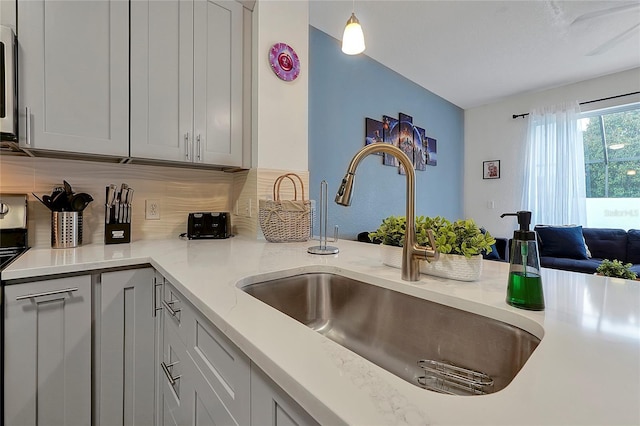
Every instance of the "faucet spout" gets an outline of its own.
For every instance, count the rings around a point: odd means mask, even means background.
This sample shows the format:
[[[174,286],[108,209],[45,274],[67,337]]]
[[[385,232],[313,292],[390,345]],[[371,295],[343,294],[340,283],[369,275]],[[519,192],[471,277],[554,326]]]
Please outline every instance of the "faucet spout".
[[[370,154],[381,152],[393,155],[404,166],[406,173],[406,223],[405,242],[403,248],[402,273],[402,279],[406,281],[420,281],[419,260],[437,260],[440,254],[435,248],[435,243],[432,231],[428,230],[429,243],[431,247],[421,246],[417,243],[415,227],[415,171],[412,163],[408,156],[401,150],[393,145],[384,143],[374,143],[366,146],[356,153],[351,161],[346,174],[341,183],[335,198],[335,203],[346,206],[350,205],[356,169],[362,160]]]

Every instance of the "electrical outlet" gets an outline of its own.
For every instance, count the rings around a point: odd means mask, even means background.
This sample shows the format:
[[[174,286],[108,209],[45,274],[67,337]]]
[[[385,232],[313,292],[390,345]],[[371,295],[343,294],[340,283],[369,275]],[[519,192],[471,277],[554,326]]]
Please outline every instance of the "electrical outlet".
[[[235,213],[236,215],[249,218],[252,217],[252,206],[251,199],[247,198],[245,199],[236,200],[235,207]]]
[[[145,220],[160,220],[160,205],[159,200],[145,200]]]

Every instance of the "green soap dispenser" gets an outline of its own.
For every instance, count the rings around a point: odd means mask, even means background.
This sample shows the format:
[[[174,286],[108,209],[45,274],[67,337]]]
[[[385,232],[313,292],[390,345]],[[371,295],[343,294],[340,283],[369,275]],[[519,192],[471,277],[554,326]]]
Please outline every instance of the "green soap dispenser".
[[[510,255],[510,264],[506,302],[510,305],[519,308],[530,310],[544,310],[545,306],[540,269],[540,263],[536,235],[535,231],[529,230],[531,219],[531,211],[519,211],[515,213],[506,213],[501,215],[502,218],[506,216],[517,216],[519,227],[514,233]]]

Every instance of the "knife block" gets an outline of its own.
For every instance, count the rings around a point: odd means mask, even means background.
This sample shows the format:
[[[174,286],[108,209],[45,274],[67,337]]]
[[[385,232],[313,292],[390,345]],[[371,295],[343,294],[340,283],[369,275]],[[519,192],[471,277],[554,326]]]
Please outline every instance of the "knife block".
[[[117,223],[115,224],[105,224],[105,244],[111,244],[130,243],[131,239],[131,223]]]
[[[104,244],[113,244],[130,243],[131,239],[131,223],[105,223]],[[114,210],[115,206],[110,206],[112,208],[106,207],[105,212],[106,217],[110,218],[110,222],[115,219]]]

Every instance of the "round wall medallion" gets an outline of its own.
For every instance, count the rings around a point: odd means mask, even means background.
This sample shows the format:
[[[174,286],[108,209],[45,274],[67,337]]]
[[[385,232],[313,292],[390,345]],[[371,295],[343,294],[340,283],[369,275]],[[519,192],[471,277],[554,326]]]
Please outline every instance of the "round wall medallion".
[[[281,79],[285,81],[291,81],[297,78],[300,72],[300,62],[298,56],[292,47],[284,43],[276,43],[271,47],[269,55],[269,60],[274,73]]]

